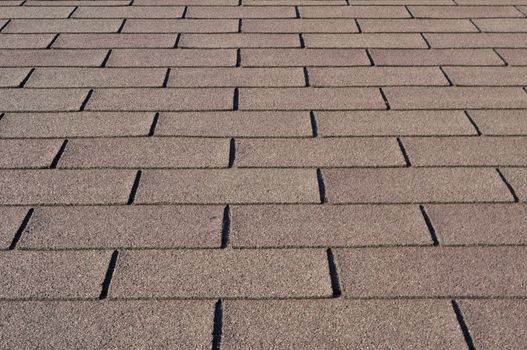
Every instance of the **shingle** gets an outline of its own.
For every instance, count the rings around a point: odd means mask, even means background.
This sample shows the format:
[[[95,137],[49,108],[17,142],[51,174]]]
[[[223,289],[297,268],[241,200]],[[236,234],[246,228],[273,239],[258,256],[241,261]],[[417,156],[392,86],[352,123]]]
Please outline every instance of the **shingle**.
[[[4,250],[9,248],[27,213],[29,209],[21,207],[0,207],[0,216],[2,219],[2,223],[0,226],[0,250]]]
[[[315,67],[309,69],[309,80],[312,86],[317,87],[346,86],[388,86],[393,85],[397,86],[406,85],[448,85],[446,78],[438,67],[364,67],[342,68],[325,68]]]
[[[9,33],[75,33],[90,32],[96,33],[103,32],[116,32],[123,21],[119,19],[74,19],[70,18],[68,19],[18,19],[12,20],[2,32]]]
[[[0,303],[0,311],[3,316],[1,326],[4,330],[2,341],[7,348],[14,349],[32,348],[37,345],[40,349],[69,348],[98,349],[145,348],[207,349],[210,345],[214,309],[212,301],[115,301],[108,303],[93,301],[36,301],[34,302],[8,302]]]
[[[391,139],[385,138],[338,138],[332,139],[313,138],[309,139],[241,139],[237,141],[236,150],[236,166],[241,167],[372,167],[405,166],[405,161],[395,138]]]
[[[332,33],[330,32],[354,33],[358,32],[358,27],[354,21],[347,19],[334,19],[330,21],[323,19],[245,19],[242,24],[242,31],[249,33]]]
[[[398,33],[413,32],[418,33],[425,32],[429,33],[438,32],[477,32],[477,28],[467,19],[391,19],[359,19],[358,21],[363,33]]]
[[[13,137],[17,138],[82,137],[134,136],[146,136],[149,132],[154,115],[154,113],[99,112],[77,112],[73,113],[7,113],[0,122],[0,137],[5,138]]]
[[[74,251],[70,252],[58,251],[39,252],[21,251],[13,251],[11,252],[0,252],[0,273],[2,277],[2,283],[0,287],[0,299],[27,299],[32,298],[45,299],[84,298],[94,299],[99,296],[104,278],[110,259],[111,251]]]
[[[98,249],[121,248],[155,248],[159,249],[188,247],[193,248],[212,248],[220,246],[223,211],[223,207],[216,206],[113,206],[89,207],[44,207],[36,209],[18,244],[19,249]]]
[[[14,7],[0,7],[0,18],[7,18],[11,19],[22,18],[67,18],[74,9],[74,7],[39,7],[17,6],[18,7],[12,6]]]
[[[186,18],[292,18],[296,17],[294,6],[272,7],[267,6],[263,7],[251,7],[237,6],[233,7],[211,6],[190,6],[187,11]]]
[[[355,205],[349,206],[303,205],[299,206],[283,205],[265,205],[259,206],[231,206],[231,225],[230,240],[233,247],[253,248],[280,247],[359,246],[412,245],[428,245],[432,243],[424,221],[417,206],[387,206],[377,206]]]
[[[0,49],[31,49],[46,48],[55,36],[52,34],[5,34],[3,33],[1,37],[0,44]]]
[[[170,113],[161,113],[159,119],[155,132],[156,135],[167,136],[196,136],[229,137],[302,137],[311,136],[312,134],[309,112],[289,111],[285,112],[271,111],[254,112],[238,111],[230,112],[192,112]]]
[[[33,73],[25,86],[28,87],[123,87],[161,87],[165,78],[166,73],[166,69],[160,68],[60,68],[37,68]]]
[[[241,65],[249,67],[263,67],[286,66],[359,66],[370,65],[370,62],[366,54],[365,50],[355,49],[241,49]]]
[[[225,33],[229,32],[233,33],[238,31],[238,20],[234,19],[206,19],[202,20],[198,19],[128,19],[123,29],[123,33],[131,33],[135,32],[148,33]],[[137,6],[137,0],[134,2],[134,6]]]
[[[527,168],[506,168],[501,170],[508,182],[512,187],[519,198],[520,201],[527,201]]]
[[[497,51],[502,58],[510,65],[517,65],[521,66],[523,65],[527,65],[527,49],[499,49]]]
[[[305,86],[305,81],[303,69],[299,68],[175,68],[171,70],[168,87],[278,87]]]
[[[281,6],[306,5],[310,6],[329,5],[347,5],[345,0],[263,0],[265,1],[259,0],[243,0],[243,5],[246,6],[277,6],[275,5]]]
[[[263,34],[241,33],[234,33],[230,34],[183,34],[179,42],[178,47],[185,48],[267,48],[300,47],[300,40],[298,35],[294,34]]]
[[[427,48],[427,44],[419,34],[383,34],[368,33],[364,34],[304,34],[305,44],[307,48]]]
[[[445,67],[444,69],[449,78],[455,85],[472,86],[523,86],[527,85],[527,67]]]
[[[527,120],[525,117],[525,111],[521,110],[481,110],[477,111],[469,111],[470,114],[480,130],[485,135],[527,135]]]
[[[390,106],[394,109],[488,109],[497,108],[510,109],[523,108],[527,107],[527,94],[522,88],[504,87],[386,87],[384,91],[388,99]]]
[[[474,22],[477,27],[484,32],[527,32],[527,19],[523,18],[519,18],[505,19],[502,18],[498,19],[475,19]]]
[[[0,87],[18,87],[22,82],[31,70],[28,68],[0,68]]]
[[[192,49],[121,49],[113,50],[108,62],[107,66],[114,67],[201,67],[228,66],[234,66],[236,62],[236,50],[232,49],[202,49],[198,50]]]
[[[16,205],[45,204],[99,204],[126,203],[135,177],[135,171],[103,170],[85,170],[81,171],[73,170],[68,171],[46,170],[5,170],[0,172],[0,183],[2,190],[0,194],[0,204]]]
[[[115,168],[204,168],[227,167],[229,156],[229,139],[165,138],[111,138],[109,139],[80,139],[70,140],[58,165],[61,168],[102,168],[106,167]]]
[[[409,50],[404,50],[374,49],[370,51],[375,64],[382,66],[425,66],[448,65],[458,65],[462,66],[466,65],[495,66],[502,66],[504,63],[495,52],[489,49],[468,49],[464,50],[448,49]]]
[[[524,316],[527,312],[527,304],[525,300],[460,300],[459,304],[463,313],[464,319],[468,326],[475,346],[482,349],[520,349],[527,347],[527,323]]]
[[[90,34],[61,34],[57,40],[53,45],[54,48],[136,48],[170,48],[174,47],[176,40],[176,34],[124,34],[120,33],[104,34]]]
[[[73,14],[72,18],[148,18],[179,18],[182,16],[184,8],[180,7],[167,6],[165,7],[158,6],[144,7],[129,6],[117,7],[104,7],[79,7]]]
[[[341,111],[320,111],[316,113],[317,128],[319,136],[392,136],[396,135],[419,136],[452,135],[476,135],[476,131],[462,111]]]
[[[32,6],[40,6],[44,7],[53,6],[126,6],[130,5],[130,0],[95,0],[93,1],[77,0],[28,0],[23,5]]]
[[[410,18],[410,13],[406,10],[404,6],[318,6],[301,6],[299,9],[301,18]]]
[[[266,89],[260,88],[242,88],[239,92],[239,109],[250,110],[301,110],[324,109],[330,110],[349,109],[386,109],[385,104],[378,89],[370,88],[292,88],[284,89],[270,88]],[[527,93],[524,98],[527,100]]]
[[[180,5],[191,5],[195,6],[200,5],[225,5],[236,6],[239,4],[239,0],[135,0],[133,4],[135,6],[148,6],[165,5],[169,6]]]
[[[409,6],[408,9],[416,18],[496,18],[519,17],[524,17],[522,13],[512,6],[494,6],[490,7],[486,6]]]
[[[286,297],[331,297],[330,279],[325,250],[316,250],[188,250],[156,251],[124,251],[119,258],[110,293],[110,298],[171,298],[175,297],[194,298],[239,297],[257,298]]]
[[[141,183],[136,196],[136,203],[193,203],[197,204],[240,203],[319,203],[319,194],[315,171],[310,169],[227,169],[223,170],[217,169],[209,169],[207,170],[148,170],[143,172]]]
[[[100,111],[165,111],[208,110],[231,110],[233,107],[233,89],[166,89],[146,88],[142,89],[130,88],[124,89],[99,89],[94,91],[92,96],[87,105],[85,110]]]
[[[396,168],[394,169],[331,169],[322,171],[325,182],[326,195],[330,203],[409,203],[432,202],[507,202],[513,200],[511,194],[494,169],[474,168]]]
[[[107,53],[107,50],[90,50],[86,51],[74,50],[0,50],[0,66],[9,67],[27,67],[50,66],[100,66],[104,59]]]
[[[527,138],[517,137],[509,137],[505,138],[501,137],[462,137],[458,138],[444,137],[439,138],[404,138],[402,141],[404,144],[411,161],[414,166],[527,166]]]
[[[466,205],[457,204],[453,205],[428,205],[426,209],[441,243],[447,245],[525,245],[527,241],[524,233],[527,229],[527,206],[523,205],[493,204],[468,204]]]
[[[464,33],[448,34],[442,33],[440,34],[427,34],[425,35],[432,48],[527,48],[527,33]]]
[[[227,350],[240,349],[305,349],[309,348],[324,349],[341,349],[412,348],[429,349],[466,348],[465,344],[449,302],[434,300],[285,300],[263,301],[229,301],[225,301],[222,340],[222,348]]]
[[[54,89],[39,90],[21,89],[4,89],[0,95],[0,110],[7,112],[10,111],[16,112],[17,111],[75,111],[79,109],[83,101],[88,94],[88,90]]]
[[[0,168],[46,168],[50,166],[53,159],[61,147],[62,140],[26,140],[22,139],[16,140],[8,140],[0,139]]]
[[[523,247],[495,247],[427,248],[406,248],[336,249],[336,261],[344,296],[365,298],[424,297],[521,297],[527,296],[527,289],[524,282],[527,277],[527,249]]]

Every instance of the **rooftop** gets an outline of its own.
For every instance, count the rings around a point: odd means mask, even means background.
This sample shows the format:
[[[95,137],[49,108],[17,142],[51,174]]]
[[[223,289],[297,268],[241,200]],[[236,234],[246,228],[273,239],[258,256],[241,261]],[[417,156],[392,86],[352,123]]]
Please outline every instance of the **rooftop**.
[[[526,349],[527,341],[527,0],[0,0],[0,349],[379,349]]]

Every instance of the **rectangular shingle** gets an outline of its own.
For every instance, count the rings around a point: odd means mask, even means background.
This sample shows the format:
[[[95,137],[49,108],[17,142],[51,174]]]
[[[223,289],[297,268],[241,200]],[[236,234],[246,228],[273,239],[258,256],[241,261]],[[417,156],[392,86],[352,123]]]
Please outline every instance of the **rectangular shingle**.
[[[0,311],[4,317],[0,324],[4,331],[2,341],[7,348],[14,349],[32,348],[37,342],[41,347],[80,348],[91,350],[106,348],[132,348],[136,347],[206,349],[210,343],[214,309],[212,301],[115,301],[108,303],[93,301],[36,301],[32,302],[0,302]]]
[[[465,348],[466,346],[451,306],[448,301],[428,300],[284,300],[262,301],[229,301],[225,301],[222,338],[222,348],[231,350],[240,349],[284,349],[303,348],[332,349],[385,348]]]
[[[107,66],[112,67],[182,67],[203,67],[226,66],[235,66],[236,60],[236,50],[232,49],[184,49],[119,49],[113,50],[108,62]]]
[[[521,87],[416,87],[387,87],[384,90],[390,104],[393,109],[484,109],[501,108],[506,109],[527,108],[527,94]]]
[[[62,140],[26,140],[22,139],[16,140],[8,140],[0,139],[0,168],[48,168],[51,164],[53,159],[61,147]]]
[[[223,207],[218,206],[88,206],[86,207],[44,207],[36,209],[18,244],[19,249],[98,249],[121,248],[179,248],[184,247],[197,248],[212,248],[220,246],[223,211]]]
[[[182,34],[177,47],[186,48],[279,48],[300,47],[300,39],[298,35],[294,34],[265,34],[243,33],[234,33],[230,34]]]
[[[323,19],[305,19],[302,18],[298,19],[247,19],[242,22],[242,31],[249,33],[329,33],[333,32],[350,33],[358,33],[358,28],[355,22],[347,19],[334,19],[330,21]]]
[[[304,6],[299,7],[300,15],[303,18],[410,18],[410,15],[404,6]]]
[[[442,33],[440,34],[427,34],[425,35],[432,48],[527,48],[527,33],[464,33],[448,34]]]
[[[70,140],[58,164],[59,168],[102,168],[106,167],[113,168],[204,168],[227,167],[229,156],[229,139],[167,138],[110,138],[108,139],[80,139]]]
[[[99,137],[122,136],[146,136],[149,132],[155,113],[107,112],[76,112],[72,113],[8,113],[0,120],[0,137],[5,138],[52,138],[75,137]]]
[[[375,65],[386,66],[427,66],[448,65],[471,66],[475,65],[486,66],[503,66],[504,62],[500,58],[492,49],[466,49],[462,50],[450,49],[407,50],[385,49],[372,49],[370,52]]]
[[[27,89],[4,89],[0,95],[0,110],[7,112],[26,111],[74,111],[78,110],[88,93],[88,90],[82,89],[78,90],[64,89],[47,89],[43,90]]]
[[[404,138],[402,141],[410,158],[410,160],[414,166],[527,166],[527,138],[519,137],[486,137],[482,138],[466,137],[455,138],[447,137],[440,137],[436,138]]]
[[[161,87],[165,78],[166,73],[166,69],[160,68],[67,68],[37,68],[33,73],[25,86],[28,87],[66,87],[70,88],[77,87]]]
[[[393,33],[383,34],[368,33],[364,34],[304,34],[305,44],[307,48],[427,48],[427,45],[423,38],[418,34],[391,34]]]
[[[93,33],[116,32],[122,23],[122,20],[118,19],[76,19],[70,18],[68,19],[18,19],[12,20],[2,32],[7,33],[81,33],[85,32]]]
[[[170,297],[199,298],[236,297],[262,298],[281,297],[331,297],[330,279],[325,251],[321,249],[311,250],[196,250],[150,251],[124,251],[119,258],[110,293],[110,298],[166,298]]]
[[[358,23],[364,33],[400,33],[411,32],[418,33],[425,32],[429,33],[438,32],[478,32],[477,28],[467,19],[391,19],[359,19]]]
[[[55,36],[52,34],[2,34],[0,44],[0,49],[44,49],[49,45]]]
[[[309,139],[243,139],[237,140],[236,151],[236,166],[241,167],[364,167],[405,166],[405,161],[395,138],[391,139],[385,138],[338,138],[332,139],[313,138]]]
[[[415,248],[354,249],[336,249],[336,261],[344,296],[367,298],[420,297],[504,297],[524,297],[527,293],[527,288],[524,283],[527,273],[524,267],[527,262],[527,249],[523,247],[485,247]]]
[[[176,34],[125,34],[119,33],[105,34],[98,34],[88,33],[86,34],[61,34],[53,45],[53,48],[70,48],[74,49],[79,48],[157,48],[170,48],[174,47],[176,40]]]
[[[523,18],[513,18],[505,19],[502,18],[498,19],[478,19],[472,20],[478,28],[484,32],[527,32],[527,19]]]
[[[27,299],[31,298],[46,299],[59,299],[71,298],[94,299],[99,296],[104,278],[110,259],[111,251],[75,251],[69,252],[51,251],[45,252],[13,251],[11,252],[0,252],[0,275],[2,275],[2,283],[0,287],[0,299]]]
[[[431,220],[441,244],[450,245],[525,245],[527,242],[527,238],[524,233],[527,229],[527,206],[514,204],[454,204],[452,205],[427,205],[426,210]]]
[[[527,85],[527,67],[445,67],[444,69],[449,78],[455,85],[470,86],[523,86]]]
[[[197,69],[193,68],[175,68],[171,70],[168,87],[274,87],[305,86],[304,71],[300,68],[201,68]]]
[[[416,18],[497,18],[520,17],[524,17],[524,15],[513,6],[434,6],[409,6],[408,9]]]
[[[241,49],[241,65],[249,67],[263,67],[286,66],[361,66],[370,65],[370,62],[366,54],[365,50],[357,49]]]
[[[317,130],[319,135],[331,137],[338,136],[421,136],[458,135],[477,135],[476,130],[462,111],[393,111],[319,111],[315,113],[317,122]]]
[[[165,7],[158,6],[144,7],[129,6],[117,7],[105,7],[102,6],[98,7],[79,7],[73,14],[72,18],[180,18],[184,12],[184,7],[167,6]]]
[[[513,199],[506,186],[494,169],[474,168],[402,168],[400,169],[330,169],[322,171],[325,182],[326,195],[330,203],[409,203],[432,202],[509,202]]]
[[[312,135],[312,131],[309,113],[301,111],[286,111],[288,112],[270,111],[253,112],[245,111],[232,111],[228,112],[193,112],[161,113],[159,119],[155,132],[156,135],[167,136],[242,137],[304,137]]]
[[[106,50],[90,50],[86,51],[76,50],[25,50],[0,50],[0,66],[9,67],[26,67],[49,66],[100,66],[104,59],[108,51]]]
[[[284,89],[270,88],[266,89],[260,88],[242,88],[239,92],[239,108],[243,110],[288,110],[286,109],[299,110],[326,109],[330,110],[349,109],[386,109],[385,104],[378,89],[370,88],[294,88]],[[525,97],[527,101],[527,93]]]
[[[485,135],[527,135],[527,121],[524,110],[480,110],[478,111],[470,111],[469,113],[477,125],[480,131]]]
[[[448,85],[446,78],[438,67],[366,67],[340,68],[328,68],[314,67],[308,69],[309,76],[309,80],[312,86],[317,87],[348,86],[388,86],[393,85],[397,86],[406,85]]]
[[[64,171],[52,170],[5,170],[0,172],[0,183],[2,190],[0,194],[0,204],[17,205],[46,204],[104,204],[119,203],[123,204],[127,202],[135,176],[135,171],[113,170],[85,170],[81,171],[75,170]]]
[[[424,221],[417,206],[386,205],[378,206],[356,205],[349,206],[303,205],[294,206],[288,205],[265,205],[259,206],[252,205],[248,206],[231,206],[231,225],[230,240],[233,247],[246,248],[293,247],[325,247],[407,245],[430,245],[432,242]]]
[[[136,203],[193,203],[197,204],[242,203],[318,203],[320,199],[315,171],[310,169],[218,169],[200,170],[144,170],[136,198]]]
[[[238,31],[238,20],[234,19],[128,19],[123,29],[123,33],[132,33],[136,32],[145,33],[234,33]],[[134,1],[134,6],[137,6],[137,1]]]
[[[496,50],[505,61],[510,65],[514,65],[523,66],[527,65],[527,49],[498,49],[500,50]]]
[[[74,9],[74,7],[40,7],[16,6],[8,7],[0,7],[0,18],[12,19],[23,18],[67,18]]]
[[[130,88],[126,89],[99,89],[94,91],[86,107],[86,110],[99,111],[164,111],[207,110],[231,110],[233,107],[233,97],[234,93],[233,89],[165,89],[147,88],[141,89]]]
[[[210,19],[219,18],[292,18],[296,17],[294,6],[272,7],[268,6],[264,7],[255,7],[236,6],[232,7],[218,6],[190,6],[187,11],[186,18],[212,18]]]

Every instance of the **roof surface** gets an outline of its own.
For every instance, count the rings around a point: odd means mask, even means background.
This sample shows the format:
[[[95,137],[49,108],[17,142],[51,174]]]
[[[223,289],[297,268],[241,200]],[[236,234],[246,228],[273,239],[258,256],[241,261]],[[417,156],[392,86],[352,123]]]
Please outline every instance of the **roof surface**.
[[[527,23],[527,0],[240,0],[97,0],[1,0],[0,11],[0,349],[383,349],[527,349]]]

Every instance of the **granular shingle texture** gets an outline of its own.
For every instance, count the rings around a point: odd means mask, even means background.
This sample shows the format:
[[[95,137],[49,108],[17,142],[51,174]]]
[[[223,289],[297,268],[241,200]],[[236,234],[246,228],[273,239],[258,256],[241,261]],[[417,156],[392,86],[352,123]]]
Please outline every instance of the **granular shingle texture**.
[[[527,236],[527,0],[0,0],[0,349],[358,349],[526,349]]]

